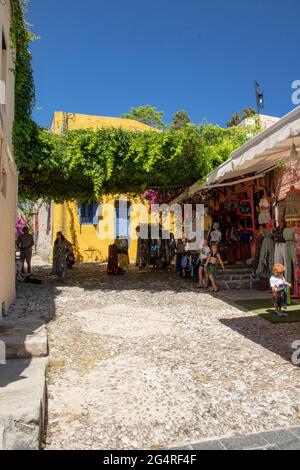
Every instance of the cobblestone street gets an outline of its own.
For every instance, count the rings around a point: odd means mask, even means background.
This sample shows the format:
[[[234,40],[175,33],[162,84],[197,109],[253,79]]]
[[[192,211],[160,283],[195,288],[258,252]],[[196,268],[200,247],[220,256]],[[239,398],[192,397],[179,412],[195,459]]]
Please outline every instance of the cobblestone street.
[[[37,299],[34,308],[48,313],[54,319],[48,324],[50,345],[50,361],[48,373],[48,429],[46,443],[46,449],[100,449],[167,448],[191,444],[196,442],[296,426],[300,425],[300,369],[291,364],[291,343],[300,337],[300,323],[275,325],[229,304],[217,297],[198,290],[193,283],[179,278],[172,272],[131,272],[124,276],[109,277],[97,266],[82,266],[70,272],[64,283],[59,283],[50,278],[48,268],[39,268],[38,275],[45,281],[41,287],[32,286],[32,296]]]

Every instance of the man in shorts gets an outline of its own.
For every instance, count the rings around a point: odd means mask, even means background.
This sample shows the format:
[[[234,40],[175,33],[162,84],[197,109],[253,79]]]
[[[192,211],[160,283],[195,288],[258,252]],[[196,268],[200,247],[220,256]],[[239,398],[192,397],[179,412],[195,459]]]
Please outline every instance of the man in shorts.
[[[25,260],[27,264],[27,270],[28,274],[31,273],[31,264],[32,252],[32,248],[34,245],[34,241],[33,237],[29,232],[29,231],[28,227],[24,227],[23,232],[23,234],[18,237],[17,242],[17,246],[20,250],[20,260],[22,263],[22,273],[24,273],[25,269]]]

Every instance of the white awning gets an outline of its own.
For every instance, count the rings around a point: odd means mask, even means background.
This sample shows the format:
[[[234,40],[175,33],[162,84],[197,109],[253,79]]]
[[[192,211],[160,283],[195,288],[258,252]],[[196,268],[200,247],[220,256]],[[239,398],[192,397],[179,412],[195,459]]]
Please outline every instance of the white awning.
[[[294,143],[300,155],[300,107],[298,107],[267,129],[236,150],[226,162],[219,166],[216,170],[209,174],[205,181],[195,183],[181,195],[172,202],[180,202],[198,192],[220,184],[236,178],[245,179],[251,173],[257,173],[257,177],[277,166],[280,161],[288,161],[293,143]]]

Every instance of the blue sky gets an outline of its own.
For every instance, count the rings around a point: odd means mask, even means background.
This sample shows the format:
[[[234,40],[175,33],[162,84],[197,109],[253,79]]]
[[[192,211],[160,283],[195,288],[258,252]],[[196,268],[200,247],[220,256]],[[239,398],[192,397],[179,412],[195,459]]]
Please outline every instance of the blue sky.
[[[33,63],[37,92],[37,104],[40,109],[35,110],[34,117],[41,125],[49,125],[54,110],[102,115],[118,116],[136,106],[150,104],[165,112],[165,121],[170,122],[175,112],[180,109],[187,109],[193,122],[198,123],[203,119],[223,125],[234,112],[249,106],[255,106],[254,80],[260,81],[265,93],[265,114],[282,116],[295,107],[291,101],[291,82],[300,78],[299,56],[300,52],[300,0],[84,0],[31,0],[27,17],[40,39],[32,45]]]

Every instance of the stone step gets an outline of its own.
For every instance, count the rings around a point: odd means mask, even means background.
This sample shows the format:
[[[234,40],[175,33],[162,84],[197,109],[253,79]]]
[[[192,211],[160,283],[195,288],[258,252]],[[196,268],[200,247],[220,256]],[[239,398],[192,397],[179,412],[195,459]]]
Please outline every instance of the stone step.
[[[226,267],[230,269],[248,269],[249,267],[250,266],[245,263],[243,264],[225,264]]]
[[[8,360],[6,365],[0,365],[0,445],[5,450],[38,450],[40,446],[40,440],[44,428],[44,424],[46,401],[46,387],[45,376],[48,359],[44,358],[31,358],[33,359],[12,360]]]
[[[46,357],[48,354],[48,345],[47,330],[45,325],[39,326],[30,323],[21,327],[7,326],[2,326],[0,330],[0,341],[4,342],[6,350],[6,359],[25,359],[33,357]]]
[[[243,268],[237,269],[227,268],[225,264],[225,273],[233,275],[251,274],[252,274],[253,271],[251,267],[247,268]]]
[[[254,280],[249,280],[251,279],[245,280],[222,280],[217,278],[217,282],[218,286],[221,290],[233,290],[248,289],[252,289],[259,288],[260,286],[260,281],[256,279]]]
[[[253,273],[237,274],[229,274],[226,272],[218,271],[218,275],[217,275],[220,280],[250,280],[254,279],[254,276],[251,274]]]

